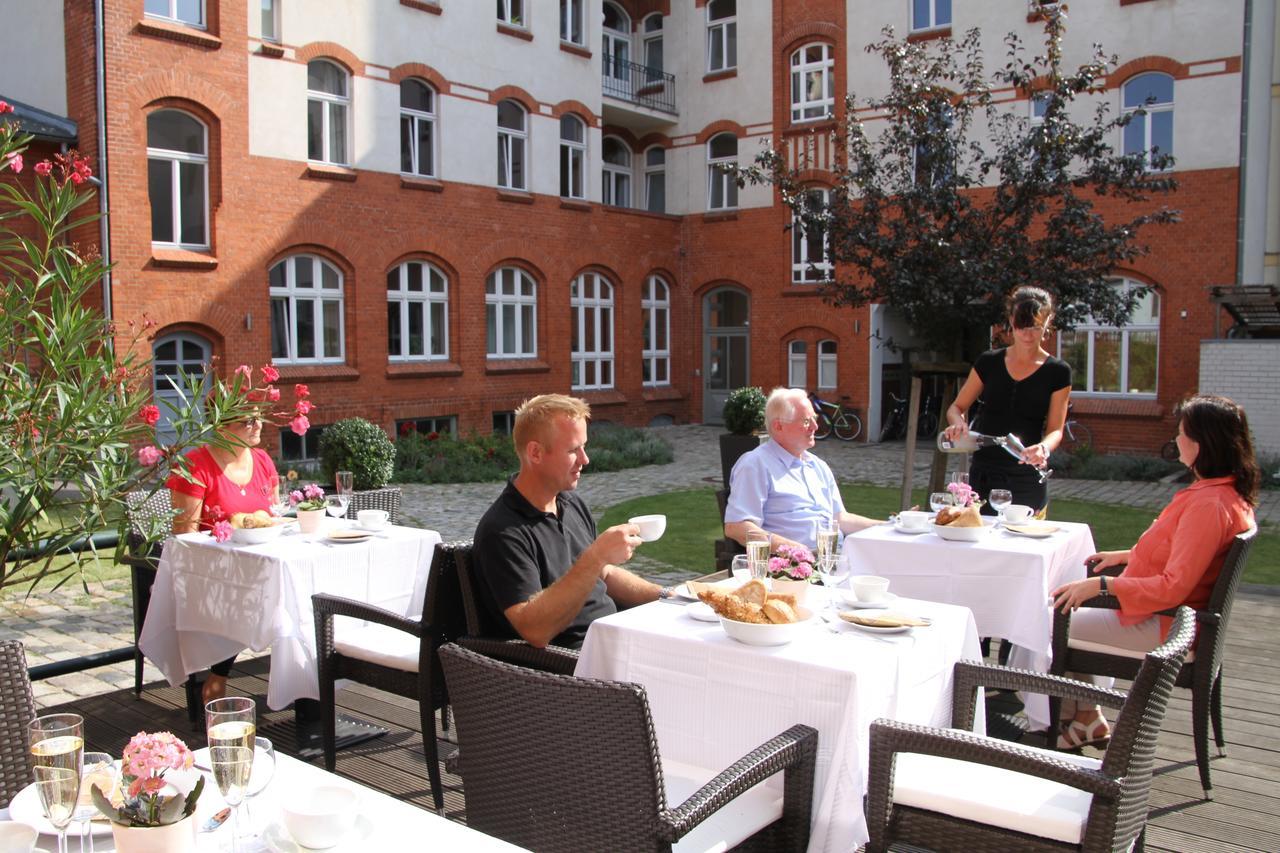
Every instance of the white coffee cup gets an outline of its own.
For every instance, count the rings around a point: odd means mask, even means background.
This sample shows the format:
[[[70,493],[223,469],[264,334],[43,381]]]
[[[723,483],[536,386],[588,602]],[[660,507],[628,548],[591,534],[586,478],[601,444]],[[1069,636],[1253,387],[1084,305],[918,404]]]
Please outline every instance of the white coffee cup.
[[[1003,521],[1011,523],[1020,523],[1029,520],[1033,514],[1033,510],[1030,506],[1017,504],[1012,504],[1005,507],[1002,514]]]
[[[929,512],[910,510],[906,510],[898,513],[897,517],[899,526],[905,529],[924,529],[929,524],[931,515]]]
[[[850,581],[850,586],[859,601],[871,603],[883,600],[887,595],[890,581],[885,577],[866,575],[864,576],[854,576]]]
[[[343,841],[350,831],[357,817],[358,795],[349,788],[336,785],[327,785],[297,791],[285,801],[282,810],[285,825],[293,840],[305,847],[317,849],[327,849]]]
[[[387,511],[378,509],[364,509],[357,512],[357,521],[360,526],[366,529],[380,529],[388,524],[389,514]]]
[[[636,516],[627,520],[630,523],[636,525],[639,529],[638,534],[643,541],[650,542],[659,539],[664,533],[667,521],[666,516],[661,514]]]
[[[0,822],[0,853],[30,853],[33,849],[38,836],[38,831],[24,823],[10,821]]]

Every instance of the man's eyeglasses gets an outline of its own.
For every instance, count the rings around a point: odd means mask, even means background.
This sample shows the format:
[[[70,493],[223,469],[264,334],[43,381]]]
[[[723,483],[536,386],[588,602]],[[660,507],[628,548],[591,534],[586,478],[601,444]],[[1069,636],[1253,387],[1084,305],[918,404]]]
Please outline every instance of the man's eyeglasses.
[[[802,428],[807,429],[818,426],[816,418],[810,417],[806,417],[799,420],[794,419],[786,420],[782,420],[783,423],[797,423],[801,424]]]

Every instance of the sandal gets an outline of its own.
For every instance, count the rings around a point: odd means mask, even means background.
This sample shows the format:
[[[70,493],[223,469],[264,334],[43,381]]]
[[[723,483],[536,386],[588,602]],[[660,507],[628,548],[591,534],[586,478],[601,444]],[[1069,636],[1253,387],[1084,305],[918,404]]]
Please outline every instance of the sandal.
[[[1086,746],[1092,746],[1104,750],[1109,743],[1110,737],[1109,728],[1105,718],[1100,715],[1087,725],[1077,720],[1065,721],[1057,739],[1057,749],[1061,751],[1077,751]]]

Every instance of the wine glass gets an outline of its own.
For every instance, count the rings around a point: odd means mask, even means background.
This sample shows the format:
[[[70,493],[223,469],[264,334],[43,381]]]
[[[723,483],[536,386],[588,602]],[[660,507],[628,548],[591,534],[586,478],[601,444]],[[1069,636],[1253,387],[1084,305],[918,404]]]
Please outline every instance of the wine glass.
[[[1004,509],[1012,503],[1013,497],[1011,491],[1004,489],[992,489],[989,494],[988,499],[992,508],[1002,517]]]
[[[943,491],[930,493],[929,504],[931,509],[935,514],[944,508],[953,505],[953,497],[949,492]]]
[[[955,471],[950,473],[949,482],[952,484],[958,484],[969,485],[969,473],[965,471]]]
[[[215,782],[232,812],[232,851],[236,850],[236,838],[239,833],[238,815],[252,769],[256,731],[256,707],[253,699],[246,697],[225,697],[205,703],[206,723],[211,765]]]
[[[745,582],[751,579],[751,573],[749,561],[749,557],[744,554],[739,554],[732,557],[731,568],[731,576],[735,581]]]
[[[101,752],[84,752],[83,757],[83,768],[80,793],[73,819],[78,825],[80,837],[80,849],[83,853],[87,835],[89,853],[95,853],[94,839],[90,822],[97,814],[97,808],[93,801],[90,791],[95,783],[108,798],[116,783],[116,766],[113,758],[110,754]]]
[[[332,494],[326,497],[326,504],[325,509],[329,516],[336,518],[344,516],[347,511],[350,499],[349,495],[345,494]]]
[[[337,493],[340,495],[350,496],[353,491],[353,472],[349,471],[337,471],[335,474],[335,484]]]
[[[248,829],[247,835],[251,839],[258,837],[250,806],[252,799],[264,791],[272,780],[276,762],[276,757],[273,744],[267,737],[254,737],[255,752],[254,761],[245,795],[244,806],[244,816]]]
[[[252,747],[238,746],[211,746],[209,750],[211,766],[215,783],[226,804],[231,808],[231,826],[230,846],[233,853],[238,850],[239,820],[240,805],[244,801],[253,765],[254,751]]]
[[[32,720],[28,725],[29,745],[33,761],[33,773],[43,813],[58,833],[58,853],[68,853],[66,834],[68,824],[76,813],[83,763],[84,744],[82,716],[72,713],[45,715]]]

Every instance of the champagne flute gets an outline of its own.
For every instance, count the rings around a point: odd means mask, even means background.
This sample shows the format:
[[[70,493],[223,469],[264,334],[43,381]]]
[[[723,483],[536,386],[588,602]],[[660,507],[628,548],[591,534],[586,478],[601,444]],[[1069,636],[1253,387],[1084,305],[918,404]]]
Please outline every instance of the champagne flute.
[[[45,715],[32,720],[28,726],[29,742],[33,763],[33,773],[43,813],[57,831],[58,853],[68,853],[66,834],[68,824],[76,813],[83,763],[84,744],[82,716],[72,713]]]
[[[252,799],[262,793],[272,780],[276,762],[276,757],[273,744],[267,737],[254,737],[254,761],[245,795],[244,806],[244,816],[248,829],[247,835],[251,839],[258,838],[258,833],[250,808]]]
[[[224,800],[231,809],[231,826],[230,846],[233,853],[238,850],[239,820],[240,806],[245,798],[252,770],[254,754],[253,746],[211,746],[209,750],[211,767],[215,783]]]
[[[816,554],[819,569],[825,576],[828,572],[828,567],[834,564],[839,546],[840,532],[838,521],[833,518],[825,517],[818,519],[815,523],[815,532]],[[825,577],[822,583],[827,584]]]
[[[206,713],[207,738],[210,750],[211,766],[214,772],[214,780],[232,812],[232,850],[236,850],[235,841],[238,830],[238,807],[243,798],[252,768],[256,730],[256,707],[253,699],[246,697],[226,697],[208,702],[205,707]],[[215,752],[224,749],[243,750],[235,753],[221,753],[225,766],[220,773]],[[224,789],[224,782],[230,787]],[[238,779],[243,772],[243,780]]]
[[[337,471],[335,474],[335,482],[336,490],[339,495],[344,495],[349,497],[353,491],[353,472],[349,471]]]
[[[748,561],[752,579],[763,579],[767,577],[770,552],[770,539],[769,534],[763,531],[752,531],[747,533],[746,542]]]
[[[95,752],[84,752],[83,757],[83,770],[77,806],[73,819],[78,825],[81,853],[85,850],[85,839],[87,835],[89,853],[95,853],[95,845],[92,830],[91,820],[97,815],[97,809],[92,799],[91,788],[96,784],[109,797],[116,783],[116,768],[113,757],[109,753]]]

